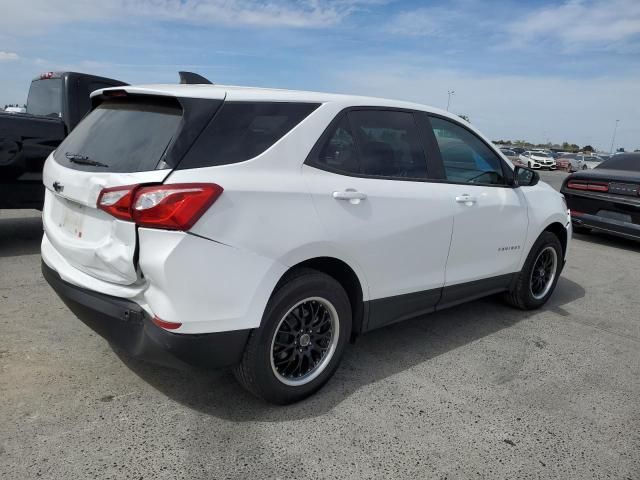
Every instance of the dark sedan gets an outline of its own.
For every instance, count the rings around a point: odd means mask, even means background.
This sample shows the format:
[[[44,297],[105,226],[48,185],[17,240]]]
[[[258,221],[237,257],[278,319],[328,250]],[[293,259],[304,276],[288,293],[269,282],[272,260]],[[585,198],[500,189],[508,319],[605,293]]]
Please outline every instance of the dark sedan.
[[[640,241],[640,153],[626,153],[614,155],[591,170],[580,171],[570,175],[564,181],[561,191],[565,196],[571,215],[574,231],[578,233],[587,233],[592,229]]]

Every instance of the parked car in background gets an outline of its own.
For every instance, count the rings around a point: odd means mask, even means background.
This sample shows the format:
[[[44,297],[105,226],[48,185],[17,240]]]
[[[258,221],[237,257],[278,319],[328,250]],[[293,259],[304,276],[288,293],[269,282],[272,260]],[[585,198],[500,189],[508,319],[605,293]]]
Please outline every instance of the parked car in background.
[[[566,153],[568,154],[563,154],[556,159],[557,168],[558,168],[571,172],[573,172],[588,168],[584,164],[582,159],[582,155],[579,155],[571,153]]]
[[[368,331],[488,295],[503,293],[509,303],[521,309],[539,308],[551,297],[562,269],[571,235],[570,222],[562,196],[528,169],[511,166],[485,136],[453,114],[417,104],[343,95],[212,85],[156,85],[108,89],[93,94],[94,109],[47,160],[44,171],[46,192],[42,249],[43,275],[79,319],[131,355],[163,362],[233,367],[239,382],[258,397],[284,405],[312,395],[333,375],[351,338]]]
[[[523,153],[527,150],[521,147],[510,147],[510,149],[517,153],[519,155],[523,154]]]
[[[17,113],[19,114],[26,113],[26,110],[27,111],[25,107],[16,107],[12,106],[4,109],[3,111],[7,113]]]
[[[510,149],[502,148],[500,148],[500,150],[510,161],[520,163],[519,160],[519,155],[514,151]]]
[[[640,153],[626,153],[613,156],[592,169],[580,171],[567,177],[563,184],[561,191],[565,196],[575,231],[579,233],[587,233],[592,229],[640,241]]]
[[[555,159],[546,153],[541,151],[530,150],[526,151],[519,156],[520,162],[529,168],[536,169],[546,168],[550,170],[556,170],[556,163]]]
[[[595,168],[602,163],[605,159],[604,157],[593,155],[584,155],[583,157],[582,155],[583,166],[584,164],[583,169],[591,169]],[[607,159],[611,157],[607,156]]]
[[[0,208],[27,208],[42,209],[44,198],[44,188],[42,184],[42,168],[47,157],[79,122],[90,109],[91,103],[89,95],[93,90],[126,84],[116,80],[86,74],[71,72],[48,72],[37,77],[32,81],[27,100],[26,114],[0,113]]]

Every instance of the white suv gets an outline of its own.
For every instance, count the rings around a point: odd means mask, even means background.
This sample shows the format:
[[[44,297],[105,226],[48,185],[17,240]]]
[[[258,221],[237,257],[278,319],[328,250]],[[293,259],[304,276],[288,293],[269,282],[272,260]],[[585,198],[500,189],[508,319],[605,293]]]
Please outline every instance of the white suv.
[[[443,111],[411,103],[361,97],[237,87],[193,85],[154,85],[100,90],[92,96],[94,109],[47,160],[43,176],[46,189],[42,251],[44,276],[68,306],[85,323],[128,354],[167,364],[195,364],[210,367],[233,366],[239,381],[254,394],[274,403],[294,402],[318,390],[335,372],[348,341],[370,330],[499,292],[513,305],[525,309],[541,307],[552,294],[565,260],[571,225],[562,196],[539,180],[536,172],[512,166],[491,143],[466,122]]]

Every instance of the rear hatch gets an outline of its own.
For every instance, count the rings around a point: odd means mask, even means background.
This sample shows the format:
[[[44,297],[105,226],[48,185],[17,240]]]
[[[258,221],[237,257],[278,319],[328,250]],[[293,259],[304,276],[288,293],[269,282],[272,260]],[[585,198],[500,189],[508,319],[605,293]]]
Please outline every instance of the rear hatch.
[[[97,201],[102,189],[125,185],[162,183],[212,117],[224,98],[224,91],[218,100],[179,99],[154,95],[131,95],[122,90],[115,90],[112,95],[100,98],[101,103],[81,122],[46,162],[43,175],[46,192],[43,222],[48,240],[70,265],[96,278],[117,284],[128,285],[138,282],[139,278],[136,267],[137,233],[135,223],[118,219],[97,208]]]

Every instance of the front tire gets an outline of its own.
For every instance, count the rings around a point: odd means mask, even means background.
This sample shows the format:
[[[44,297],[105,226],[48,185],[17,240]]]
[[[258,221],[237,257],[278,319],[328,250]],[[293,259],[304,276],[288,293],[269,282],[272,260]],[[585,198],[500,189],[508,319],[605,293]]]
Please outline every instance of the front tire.
[[[252,332],[247,343],[241,363],[234,368],[234,375],[244,387],[257,397],[276,404],[289,404],[302,400],[319,390],[331,377],[338,366],[351,333],[352,319],[349,298],[340,284],[329,275],[310,269],[301,269],[285,279],[273,294],[267,305],[260,327]]]
[[[563,260],[563,251],[562,246],[557,236],[547,231],[541,234],[531,249],[522,269],[517,275],[514,285],[510,291],[505,294],[505,299],[510,305],[523,310],[529,310],[538,308],[545,304],[553,293],[559,277]]]

